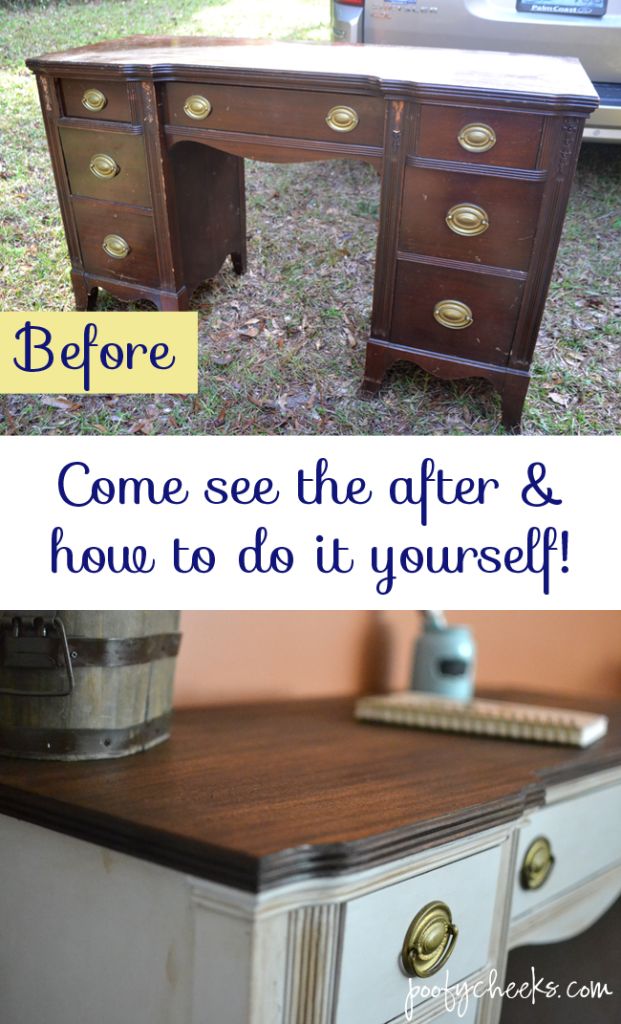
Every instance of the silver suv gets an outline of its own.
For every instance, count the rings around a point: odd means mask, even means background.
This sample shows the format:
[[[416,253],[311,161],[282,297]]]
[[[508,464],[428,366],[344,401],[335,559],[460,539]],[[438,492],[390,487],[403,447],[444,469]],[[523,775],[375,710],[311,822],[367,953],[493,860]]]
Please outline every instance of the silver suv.
[[[332,19],[334,40],[361,43],[435,46],[578,56],[589,75],[600,97],[600,107],[587,122],[584,138],[593,141],[621,143],[621,0],[332,0]]]

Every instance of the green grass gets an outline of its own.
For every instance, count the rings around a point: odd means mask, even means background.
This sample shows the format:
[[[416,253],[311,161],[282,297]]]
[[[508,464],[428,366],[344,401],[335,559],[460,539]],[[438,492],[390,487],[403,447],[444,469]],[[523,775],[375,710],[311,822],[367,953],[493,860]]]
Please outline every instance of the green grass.
[[[361,400],[359,393],[370,314],[380,181],[368,165],[334,161],[294,166],[247,163],[249,273],[239,280],[228,265],[193,296],[200,320],[200,388],[198,396],[97,396],[61,398],[10,395],[0,401],[1,433],[120,433],[487,434],[500,432],[498,399],[489,385],[479,380],[443,383],[404,363],[392,369],[378,401]],[[328,40],[329,0],[232,0],[103,2],[13,5],[0,8],[0,99],[4,116],[0,155],[0,309],[73,309],[65,244],[33,77],[22,64],[27,56],[131,33],[198,34]],[[537,350],[524,418],[525,433],[609,433],[621,430],[621,357],[619,258],[621,235],[621,146],[584,146]],[[102,309],[127,308],[105,295]]]

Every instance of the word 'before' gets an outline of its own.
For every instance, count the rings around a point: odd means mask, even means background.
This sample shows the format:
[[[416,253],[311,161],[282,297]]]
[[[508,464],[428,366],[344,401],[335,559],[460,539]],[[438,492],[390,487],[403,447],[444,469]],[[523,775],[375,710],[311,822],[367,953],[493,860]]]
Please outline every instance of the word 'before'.
[[[164,371],[172,369],[176,361],[167,342],[157,342],[149,346],[141,342],[123,341],[97,341],[98,329],[95,323],[86,323],[80,340],[52,344],[55,340],[51,331],[42,326],[34,325],[28,319],[15,336],[20,345],[20,355],[13,360],[15,367],[27,373],[42,373],[53,367],[56,360],[67,370],[81,373],[83,392],[90,392],[93,363],[98,360],[103,370],[114,371],[124,367],[133,371],[146,361],[155,370]]]
[[[194,393],[198,387],[198,322],[196,313],[171,314],[146,311],[87,313],[41,311],[26,313],[0,313],[0,378],[2,394],[115,394]]]

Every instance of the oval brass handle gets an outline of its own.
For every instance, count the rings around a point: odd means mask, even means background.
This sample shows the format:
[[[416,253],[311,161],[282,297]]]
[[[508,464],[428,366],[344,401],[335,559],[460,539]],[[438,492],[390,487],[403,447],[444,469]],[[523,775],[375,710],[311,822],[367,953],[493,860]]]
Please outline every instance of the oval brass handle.
[[[458,142],[466,151],[477,153],[483,153],[493,148],[497,141],[495,132],[490,126],[482,123],[471,123],[464,126],[460,131],[458,135]]]
[[[474,204],[461,203],[449,208],[445,220],[447,225],[454,233],[464,236],[475,236],[483,234],[489,228],[489,219],[485,210],[481,207]]]
[[[464,303],[455,299],[448,299],[440,301],[436,304],[433,311],[433,315],[436,321],[444,327],[455,330],[465,329],[472,324],[474,319],[471,309]]]
[[[406,974],[410,976],[427,977],[439,971],[453,954],[458,934],[458,927],[453,923],[450,908],[442,901],[434,901],[422,908],[411,923],[405,937],[401,954],[401,961]]]
[[[325,119],[327,125],[333,130],[339,132],[349,132],[355,129],[360,121],[357,112],[351,107],[339,105],[330,109]]]
[[[104,93],[97,89],[92,88],[85,91],[81,101],[83,106],[88,110],[92,112],[99,112],[107,105],[107,98]]]
[[[106,154],[99,153],[92,156],[89,164],[89,168],[91,172],[95,177],[106,180],[115,177],[120,171],[120,167],[112,157]]]
[[[196,120],[202,120],[208,117],[212,110],[212,105],[208,99],[201,95],[191,95],[186,100],[183,107],[185,114],[189,117]]]
[[[542,836],[535,839],[529,846],[525,854],[521,869],[520,878],[522,887],[527,890],[535,890],[540,888],[549,876],[555,862],[550,842],[547,838]]]
[[[109,234],[103,239],[102,247],[106,254],[116,259],[123,259],[130,253],[130,245],[122,236],[114,234]]]

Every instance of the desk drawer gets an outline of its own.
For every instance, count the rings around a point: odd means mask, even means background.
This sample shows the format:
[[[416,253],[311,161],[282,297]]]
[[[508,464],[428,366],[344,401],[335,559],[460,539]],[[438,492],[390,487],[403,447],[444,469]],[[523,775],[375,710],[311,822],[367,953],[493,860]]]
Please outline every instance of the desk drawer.
[[[396,285],[391,336],[393,342],[456,357],[500,365],[506,364],[520,307],[523,282],[500,276],[431,267],[423,263],[400,260],[397,265]]]
[[[564,893],[571,894],[580,883],[617,863],[621,863],[621,785],[616,785],[555,804],[533,813],[520,834],[517,861],[518,866],[514,890],[512,916],[517,917]],[[522,872],[527,854],[539,838],[548,839],[554,861],[547,875],[544,854],[540,854],[543,869],[533,879],[540,886],[532,889],[525,888]]]
[[[399,245],[403,251],[513,269],[527,270],[537,226],[543,188],[542,182],[506,180],[502,178],[406,167]]]
[[[111,277],[121,280],[135,281],[145,285],[155,287],[159,284],[153,219],[151,214],[144,214],[115,205],[84,199],[73,199],[73,208],[77,224],[84,268],[87,273]]]
[[[417,155],[424,157],[483,164],[531,169],[536,167],[543,122],[542,117],[535,115],[465,107],[449,107],[423,104],[420,109],[420,118],[416,151]]]
[[[65,127],[60,129],[61,142],[72,194],[120,202],[125,202],[148,207],[151,203],[148,182],[143,139],[142,135],[130,135],[115,131],[94,131]]]
[[[111,121],[128,122],[132,120],[126,83],[81,79],[66,79],[61,81],[61,91],[65,116]]]
[[[335,1024],[381,1024],[403,1014],[411,982],[401,966],[401,952],[405,937],[412,922],[422,908],[433,901],[441,901],[448,906],[458,932],[452,953],[444,966],[427,978],[411,977],[412,986],[445,986],[447,973],[451,985],[485,966],[489,960],[492,928],[501,860],[501,849],[497,847],[350,901],[346,906]],[[421,995],[412,995],[411,1008],[420,1006],[424,1000]]]
[[[451,1001],[449,1004],[452,1008],[447,1010],[438,1017],[434,1017],[431,1023],[428,1017],[423,1024],[475,1024],[478,1017],[479,1006],[481,1003],[481,998],[471,994],[468,997],[468,1003],[464,997],[460,1007],[459,1000],[454,1007]]]
[[[171,83],[166,88],[166,121],[174,125],[291,138],[315,140],[352,145],[383,146],[384,104],[381,99],[356,95],[298,91],[283,89],[255,88],[194,83]],[[331,128],[325,120],[333,110],[332,119],[335,127]]]

